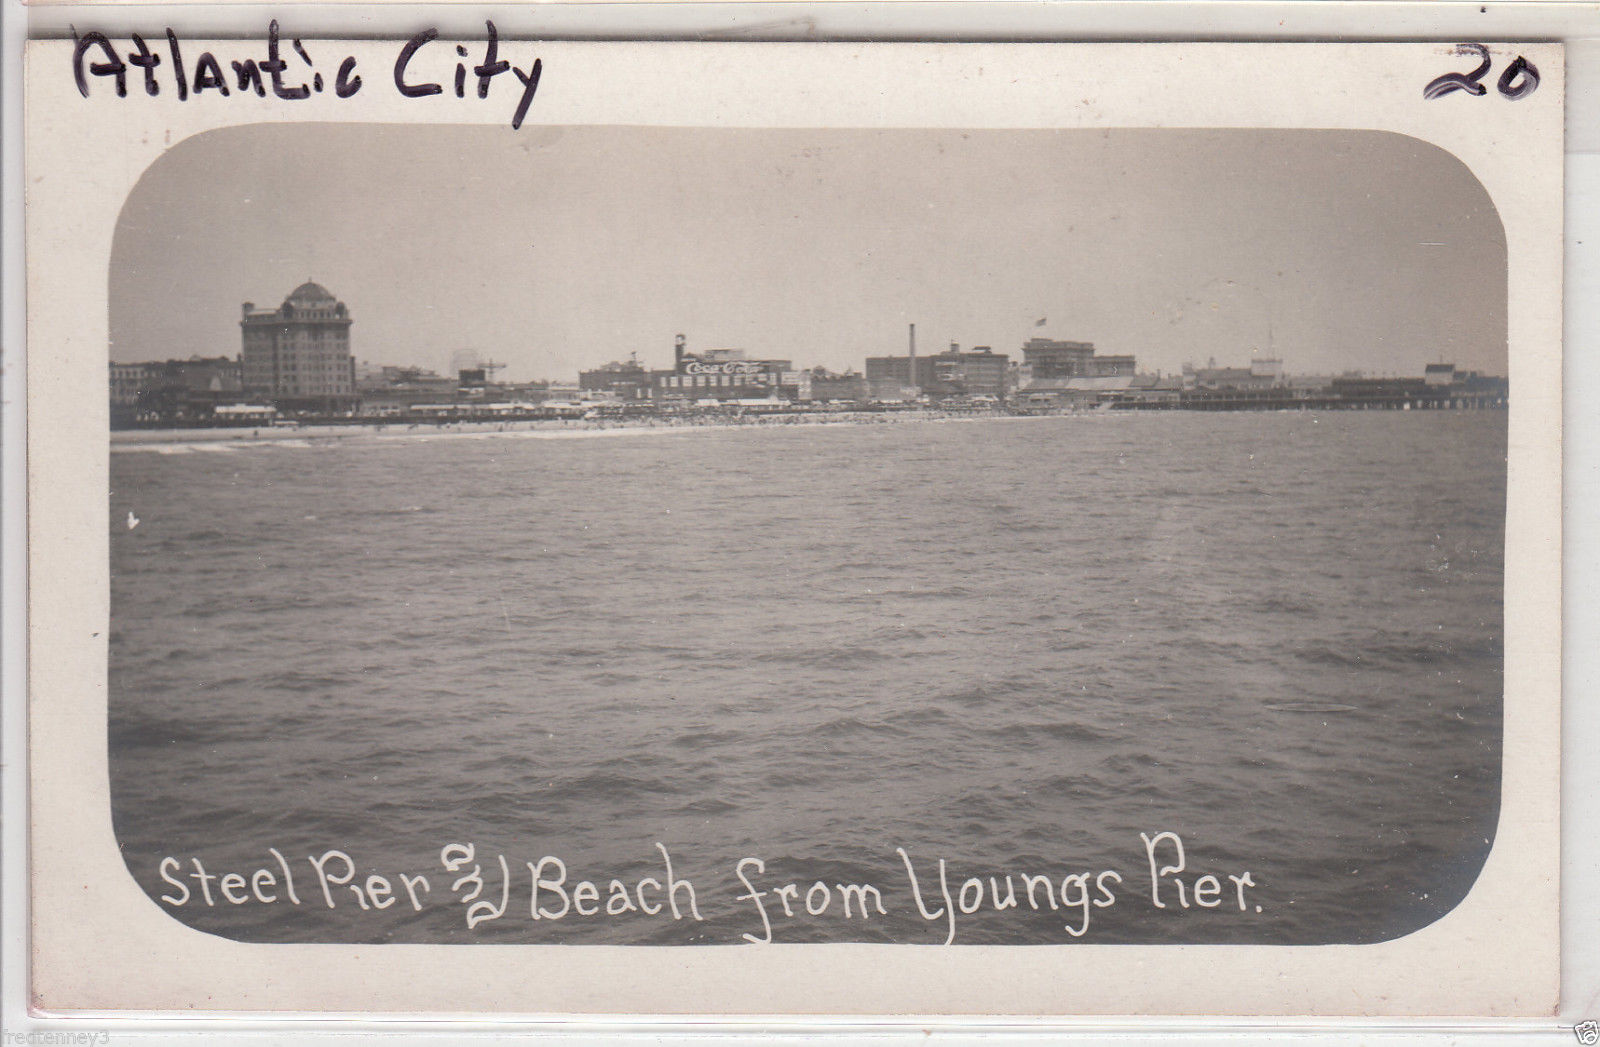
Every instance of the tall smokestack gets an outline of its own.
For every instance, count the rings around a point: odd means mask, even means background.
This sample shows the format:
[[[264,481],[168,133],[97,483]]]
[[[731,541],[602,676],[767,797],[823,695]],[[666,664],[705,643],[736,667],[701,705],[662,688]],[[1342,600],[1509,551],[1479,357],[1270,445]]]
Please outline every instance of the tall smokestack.
[[[917,389],[916,351],[915,323],[910,323],[909,328],[909,345],[907,386],[913,389]]]
[[[674,370],[677,374],[682,372],[683,359],[685,354],[686,336],[678,333],[675,337],[674,353],[675,351],[675,363]]]

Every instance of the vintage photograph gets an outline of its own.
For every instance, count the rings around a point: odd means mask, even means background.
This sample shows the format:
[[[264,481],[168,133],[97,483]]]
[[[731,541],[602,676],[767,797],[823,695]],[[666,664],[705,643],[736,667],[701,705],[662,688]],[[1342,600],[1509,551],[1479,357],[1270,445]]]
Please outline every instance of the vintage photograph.
[[[1452,152],[1391,131],[1260,128],[1017,129],[417,125],[289,122],[220,128],[177,142],[143,173],[120,211],[109,268],[110,627],[107,743],[115,842],[139,887],[172,920],[235,942],[725,946],[820,943],[920,945],[1359,944],[1396,940],[1436,922],[1466,897],[1494,846],[1502,796],[1507,458],[1510,385],[1506,231],[1485,187]]]

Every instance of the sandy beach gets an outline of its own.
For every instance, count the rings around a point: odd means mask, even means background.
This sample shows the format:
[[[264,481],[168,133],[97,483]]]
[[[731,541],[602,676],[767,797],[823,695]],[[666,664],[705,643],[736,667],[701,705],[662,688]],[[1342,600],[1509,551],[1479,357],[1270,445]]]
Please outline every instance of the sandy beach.
[[[773,427],[803,425],[870,425],[1012,419],[1020,420],[1029,416],[963,413],[940,411],[906,411],[898,412],[819,412],[805,414],[632,419],[512,421],[322,425],[117,430],[111,433],[111,451],[148,451],[171,453],[224,450],[240,446],[310,446],[345,440],[483,439],[509,437],[555,439],[590,438],[653,434],[674,434],[755,427]]]

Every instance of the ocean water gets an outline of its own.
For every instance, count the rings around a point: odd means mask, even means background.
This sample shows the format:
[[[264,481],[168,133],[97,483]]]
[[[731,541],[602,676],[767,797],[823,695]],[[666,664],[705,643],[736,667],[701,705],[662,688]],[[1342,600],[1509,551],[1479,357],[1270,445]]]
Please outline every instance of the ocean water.
[[[1036,944],[1083,942],[1357,943],[1397,937],[1434,921],[1465,896],[1493,842],[1500,787],[1505,416],[1502,412],[1175,413],[635,432],[599,440],[506,435],[113,445],[109,756],[114,822],[130,873],[170,915],[204,931],[248,941],[738,944],[745,941]]]

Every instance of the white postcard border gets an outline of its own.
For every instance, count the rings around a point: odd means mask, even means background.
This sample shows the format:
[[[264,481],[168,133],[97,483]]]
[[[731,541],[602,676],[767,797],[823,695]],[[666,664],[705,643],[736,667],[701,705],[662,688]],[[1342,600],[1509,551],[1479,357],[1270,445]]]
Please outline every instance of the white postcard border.
[[[1507,545],[1505,756],[1500,830],[1479,882],[1461,906],[1432,926],[1393,942],[1369,946],[866,946],[682,947],[242,945],[184,928],[148,899],[124,869],[111,833],[105,748],[107,568],[105,352],[110,239],[127,190],[166,147],[208,129],[256,121],[510,123],[509,105],[441,97],[415,102],[381,90],[395,42],[340,43],[376,81],[356,99],[260,100],[112,98],[103,80],[82,100],[69,75],[70,42],[30,46],[27,104],[30,726],[34,1003],[45,1010],[269,1013],[289,1010],[376,1014],[1178,1014],[1547,1015],[1555,1010],[1560,731],[1561,151],[1562,62],[1560,45],[1493,46],[1496,55],[1527,54],[1544,73],[1540,104],[1520,106],[1495,98],[1424,102],[1420,85],[1453,66],[1449,45],[516,44],[547,67],[529,123],[713,126],[1000,127],[1347,127],[1406,133],[1454,152],[1482,181],[1505,221],[1509,268],[1510,418]]]

